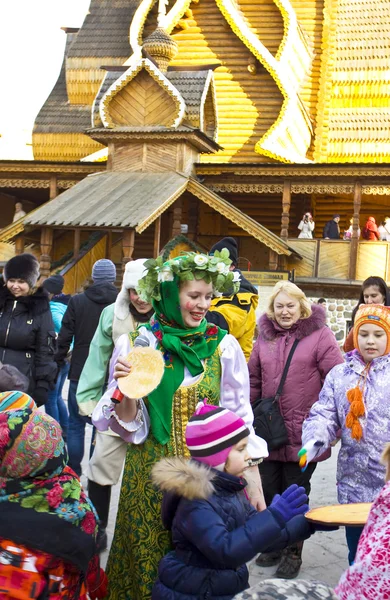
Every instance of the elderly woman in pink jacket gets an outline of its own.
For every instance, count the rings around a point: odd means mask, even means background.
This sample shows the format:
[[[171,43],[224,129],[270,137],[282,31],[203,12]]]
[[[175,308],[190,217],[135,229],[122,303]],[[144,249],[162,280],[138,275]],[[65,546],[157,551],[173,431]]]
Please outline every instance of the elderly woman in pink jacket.
[[[313,461],[302,474],[298,462],[298,452],[301,446],[302,425],[314,402],[318,399],[325,377],[334,366],[343,362],[343,357],[333,334],[326,324],[326,314],[321,306],[311,305],[303,292],[293,282],[281,281],[276,284],[268,301],[266,312],[261,317],[258,323],[259,336],[254,347],[248,364],[250,376],[251,398],[252,403],[261,398],[274,397],[277,391],[288,356],[295,340],[299,340],[292,358],[282,394],[279,400],[279,408],[284,420],[288,434],[288,444],[270,452],[269,458],[260,465],[260,470],[266,503],[270,504],[275,494],[280,494],[289,486],[294,483],[305,487],[307,495],[310,491],[310,479],[317,465]],[[295,578],[299,572],[302,562],[301,558],[303,542],[286,548],[282,553],[261,554],[256,561],[261,566],[271,566],[280,563],[276,573],[277,578]],[[329,452],[321,455],[319,461],[329,457]]]

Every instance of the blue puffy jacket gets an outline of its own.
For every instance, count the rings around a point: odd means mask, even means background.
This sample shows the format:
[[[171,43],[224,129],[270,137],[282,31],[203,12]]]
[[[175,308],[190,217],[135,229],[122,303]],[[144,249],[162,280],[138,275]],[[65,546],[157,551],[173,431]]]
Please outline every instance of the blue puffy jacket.
[[[155,484],[165,492],[162,507],[162,515],[164,526],[172,531],[172,540],[175,550],[166,555],[159,563],[158,579],[153,588],[152,600],[229,600],[249,586],[246,563],[260,552],[279,550],[294,542],[308,538],[312,530],[303,515],[295,517],[287,523],[280,523],[269,509],[258,512],[251,506],[244,492],[246,482],[234,476],[211,469],[200,463],[180,458],[162,459],[153,469],[152,475]]]

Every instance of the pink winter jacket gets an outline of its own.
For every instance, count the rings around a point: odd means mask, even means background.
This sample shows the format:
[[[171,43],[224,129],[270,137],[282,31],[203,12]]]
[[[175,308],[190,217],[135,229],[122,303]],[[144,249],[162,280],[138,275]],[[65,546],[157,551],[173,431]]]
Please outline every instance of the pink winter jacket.
[[[321,306],[312,305],[312,315],[306,319],[301,319],[289,330],[281,328],[276,321],[270,319],[266,314],[262,315],[258,323],[259,335],[254,347],[248,364],[250,376],[251,403],[260,397],[267,398],[275,395],[277,390],[288,355],[295,339],[300,340],[293,357],[279,404],[289,434],[289,444],[270,453],[268,460],[288,462],[298,462],[297,454],[301,447],[302,424],[309,413],[311,407],[318,397],[326,376],[333,367],[343,362],[343,358],[333,333],[325,324],[326,320],[325,312]],[[318,460],[324,460],[330,456],[329,451],[320,456]]]

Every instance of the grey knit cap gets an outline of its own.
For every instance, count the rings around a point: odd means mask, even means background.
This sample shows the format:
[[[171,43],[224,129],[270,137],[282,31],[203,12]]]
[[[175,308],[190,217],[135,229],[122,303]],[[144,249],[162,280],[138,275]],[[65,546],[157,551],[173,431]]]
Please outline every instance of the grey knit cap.
[[[116,268],[114,264],[111,260],[107,259],[100,259],[94,263],[92,270],[92,278],[95,283],[109,282],[111,283],[115,282],[116,278]]]

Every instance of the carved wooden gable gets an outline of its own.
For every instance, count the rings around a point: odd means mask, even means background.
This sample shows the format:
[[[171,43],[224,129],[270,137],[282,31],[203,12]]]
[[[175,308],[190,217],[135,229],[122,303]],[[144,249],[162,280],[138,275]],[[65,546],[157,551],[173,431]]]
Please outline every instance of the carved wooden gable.
[[[107,90],[100,103],[100,116],[105,127],[115,128],[117,126],[139,127],[152,126],[177,127],[182,121],[185,108],[184,100],[179,92],[163,74],[147,59],[143,59],[131,67]]]

